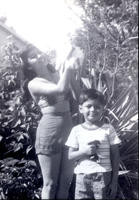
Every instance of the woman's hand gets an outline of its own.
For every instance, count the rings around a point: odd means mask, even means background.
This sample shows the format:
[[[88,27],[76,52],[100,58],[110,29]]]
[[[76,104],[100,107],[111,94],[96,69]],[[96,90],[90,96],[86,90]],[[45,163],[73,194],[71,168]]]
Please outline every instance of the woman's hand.
[[[83,63],[84,58],[84,54],[82,50],[78,47],[75,47],[73,51],[72,52],[72,53],[69,58],[68,57],[65,63],[65,68],[70,68],[76,70],[80,69]]]

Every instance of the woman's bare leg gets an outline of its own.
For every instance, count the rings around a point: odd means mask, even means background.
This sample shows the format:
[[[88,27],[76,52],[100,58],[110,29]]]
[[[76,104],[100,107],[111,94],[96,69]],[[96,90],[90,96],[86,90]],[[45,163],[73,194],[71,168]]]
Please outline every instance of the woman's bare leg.
[[[74,162],[69,160],[68,159],[68,149],[64,148],[62,158],[60,170],[59,180],[58,189],[56,197],[56,199],[64,199],[66,200],[68,198],[69,190],[73,175]]]
[[[55,199],[56,192],[57,186],[57,182],[59,171],[60,163],[61,159],[61,155],[59,152],[58,154],[52,155],[51,156],[45,155],[38,155],[38,157],[42,173],[43,179],[43,185],[41,198],[44,199]]]

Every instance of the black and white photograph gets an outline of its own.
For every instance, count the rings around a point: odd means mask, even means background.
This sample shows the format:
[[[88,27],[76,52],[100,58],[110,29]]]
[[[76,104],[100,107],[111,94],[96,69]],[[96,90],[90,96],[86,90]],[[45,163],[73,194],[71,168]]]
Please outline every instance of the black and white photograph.
[[[138,200],[138,194],[138,0],[0,0],[0,200],[67,200],[85,199],[96,200]]]

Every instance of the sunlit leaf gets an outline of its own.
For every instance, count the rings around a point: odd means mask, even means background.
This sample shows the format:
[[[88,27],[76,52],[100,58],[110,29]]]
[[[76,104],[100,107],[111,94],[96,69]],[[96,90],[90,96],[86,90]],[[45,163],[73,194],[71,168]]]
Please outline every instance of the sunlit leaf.
[[[1,142],[3,138],[0,134],[0,142]]]
[[[26,150],[26,154],[28,155],[28,153],[34,148],[30,145],[29,145]]]
[[[6,166],[12,166],[16,165],[19,161],[18,159],[15,159],[11,158],[13,159],[6,162],[5,163]]]
[[[31,160],[28,162],[28,166],[29,165],[33,167],[36,167],[37,165],[35,161]]]
[[[112,115],[118,122],[119,120],[118,118],[113,111],[109,109],[107,109],[110,115]]]
[[[23,149],[23,144],[22,143],[18,143],[14,148],[14,152],[16,152],[22,149]]]
[[[12,127],[14,128],[21,124],[21,119],[18,119],[14,126]]]
[[[81,79],[86,88],[91,88],[91,84],[89,79],[88,78],[84,78],[82,77]]]
[[[123,171],[119,171],[118,175],[122,175],[127,174],[131,171],[127,170],[121,170]]]

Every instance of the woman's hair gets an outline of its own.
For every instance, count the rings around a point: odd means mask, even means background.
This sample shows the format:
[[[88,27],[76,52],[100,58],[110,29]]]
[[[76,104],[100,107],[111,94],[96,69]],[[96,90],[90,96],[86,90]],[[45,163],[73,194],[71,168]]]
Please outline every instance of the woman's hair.
[[[29,80],[33,79],[36,75],[36,73],[32,70],[31,69],[30,64],[28,62],[29,53],[33,51],[35,52],[36,48],[32,45],[27,45],[26,49],[20,54],[21,60],[22,58],[23,65],[22,67],[24,78]],[[36,53],[37,55],[37,50]]]
[[[29,63],[28,62],[29,53],[33,51],[37,50],[34,46],[29,44],[30,45],[27,45],[25,49],[23,49],[25,50],[21,52],[20,57],[22,61],[22,72],[23,76],[22,85],[21,87],[23,91],[23,99],[29,100],[29,99],[31,96],[28,89],[28,82],[34,78],[35,76],[36,78],[36,74],[32,69]],[[37,54],[37,51],[36,52]]]
[[[100,104],[102,104],[104,107],[106,104],[106,100],[103,94],[95,89],[84,89],[81,93],[79,99],[79,104],[81,105],[86,101],[89,99],[94,100],[98,100]]]

